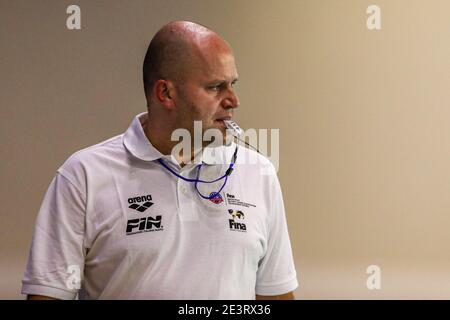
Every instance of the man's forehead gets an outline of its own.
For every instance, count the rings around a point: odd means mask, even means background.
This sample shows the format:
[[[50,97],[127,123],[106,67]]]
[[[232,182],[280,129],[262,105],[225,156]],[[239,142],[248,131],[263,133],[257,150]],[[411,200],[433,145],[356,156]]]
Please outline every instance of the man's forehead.
[[[212,80],[217,79],[227,80],[231,81],[237,78],[237,73],[234,56],[231,52],[223,52],[219,53],[209,52],[203,52],[200,56],[198,60],[197,70],[199,74]]]

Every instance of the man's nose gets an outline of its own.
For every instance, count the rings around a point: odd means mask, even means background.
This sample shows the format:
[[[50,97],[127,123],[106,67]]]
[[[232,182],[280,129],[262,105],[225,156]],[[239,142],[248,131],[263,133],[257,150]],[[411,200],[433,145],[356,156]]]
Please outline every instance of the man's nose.
[[[238,108],[240,104],[239,98],[238,97],[234,89],[235,88],[230,87],[228,90],[226,98],[224,100],[224,107],[227,108]]]

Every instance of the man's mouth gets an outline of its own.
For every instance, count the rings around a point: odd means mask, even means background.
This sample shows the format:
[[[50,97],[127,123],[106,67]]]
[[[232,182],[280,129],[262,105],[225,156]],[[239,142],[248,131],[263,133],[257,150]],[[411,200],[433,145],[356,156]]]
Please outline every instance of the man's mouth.
[[[225,125],[224,120],[231,120],[231,118],[229,115],[228,117],[224,117],[220,118],[214,120],[215,122],[220,123],[224,125]]]

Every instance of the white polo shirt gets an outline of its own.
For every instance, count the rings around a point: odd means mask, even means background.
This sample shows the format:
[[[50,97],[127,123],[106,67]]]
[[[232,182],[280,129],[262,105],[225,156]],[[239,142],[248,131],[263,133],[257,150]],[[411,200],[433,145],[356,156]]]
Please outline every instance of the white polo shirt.
[[[282,194],[276,173],[270,161],[251,150],[240,146],[234,169],[219,197],[213,201],[204,199],[199,196],[193,184],[176,177],[158,162],[160,158],[174,170],[186,178],[195,178],[197,174],[196,163],[182,167],[170,156],[164,156],[154,148],[144,134],[142,124],[147,117],[147,112],[137,115],[125,133],[75,153],[59,168],[45,196],[36,221],[28,262],[23,280],[22,293],[44,295],[62,299],[74,299],[78,292],[80,299],[254,299],[256,295],[276,295],[290,292],[298,286],[286,221]],[[201,159],[204,163],[199,178],[211,180],[219,177],[225,173],[234,151],[234,145],[215,149],[215,154],[225,165],[212,164],[212,153],[204,152]],[[199,184],[198,188],[205,196],[220,189],[223,181],[211,184]],[[249,163],[255,156],[259,163]]]

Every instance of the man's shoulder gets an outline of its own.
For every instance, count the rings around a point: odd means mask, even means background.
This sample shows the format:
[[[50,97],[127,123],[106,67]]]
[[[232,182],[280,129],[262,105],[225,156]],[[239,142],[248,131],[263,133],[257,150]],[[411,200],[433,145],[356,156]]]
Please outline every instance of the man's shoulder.
[[[274,165],[270,159],[262,153],[245,146],[239,146],[239,148],[237,160],[237,164],[249,166],[246,168],[253,168],[259,170],[262,175],[276,175],[276,170]]]
[[[98,143],[79,150],[75,152],[70,156],[67,159],[60,167],[58,170],[60,172],[70,172],[78,170],[85,170],[87,167],[94,166],[103,162],[107,158],[112,159],[115,155],[119,155],[123,150],[123,142],[122,144],[123,133]]]

